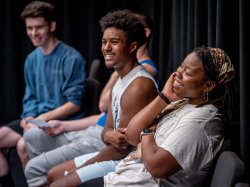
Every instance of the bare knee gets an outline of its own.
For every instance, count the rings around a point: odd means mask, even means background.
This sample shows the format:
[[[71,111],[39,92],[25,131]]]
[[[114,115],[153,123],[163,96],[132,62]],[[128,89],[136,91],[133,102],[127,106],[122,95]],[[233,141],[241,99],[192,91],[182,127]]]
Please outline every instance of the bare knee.
[[[9,147],[15,146],[17,142],[21,137],[21,135],[20,135],[8,127],[4,126],[3,126],[1,127],[0,128],[0,148]]]
[[[24,140],[22,137],[18,142],[17,145],[17,152],[20,159],[22,163],[23,168],[25,168],[26,165],[29,159],[28,153],[27,153]]]
[[[75,166],[74,161],[72,160],[68,161],[67,161],[58,165],[57,165],[50,169],[47,175],[48,179],[48,184],[50,184],[55,181],[65,176],[65,172],[66,170],[68,171],[72,171],[76,169]]]
[[[48,171],[47,177],[48,183],[49,184],[50,184],[58,178],[59,177],[55,177],[58,175],[58,167],[56,166],[52,168]]]
[[[52,187],[62,187],[77,186],[81,183],[80,179],[77,175],[76,173],[71,173],[73,174],[70,174],[66,176],[56,180],[52,182],[53,183],[48,186]]]
[[[48,184],[50,184],[55,181],[63,177],[64,177],[64,169],[61,168],[61,164],[60,164],[56,166],[55,166],[49,170],[47,175],[48,179]]]
[[[26,152],[24,139],[22,137],[19,141],[18,139],[17,146],[17,151],[20,157],[20,154],[24,154],[22,153]]]
[[[7,136],[7,134],[11,132],[12,130],[8,127],[4,126],[1,126],[0,129],[0,138],[4,138],[2,137]]]

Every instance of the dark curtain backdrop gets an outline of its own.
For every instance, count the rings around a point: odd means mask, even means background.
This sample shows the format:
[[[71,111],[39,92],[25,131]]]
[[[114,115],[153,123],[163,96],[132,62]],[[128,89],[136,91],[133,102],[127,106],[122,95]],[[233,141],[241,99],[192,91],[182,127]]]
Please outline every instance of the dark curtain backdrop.
[[[94,58],[99,58],[103,61],[100,50],[101,40],[101,34],[98,21],[109,11],[126,8],[146,14],[154,21],[154,33],[149,46],[152,57],[158,66],[161,79],[164,83],[172,71],[175,70],[183,59],[194,47],[203,45],[208,46],[221,47],[227,52],[236,68],[237,73],[236,80],[240,90],[240,109],[238,110],[240,117],[240,125],[239,132],[235,130],[235,136],[239,141],[239,155],[243,160],[247,167],[246,177],[249,173],[249,163],[250,159],[249,146],[249,135],[250,131],[248,115],[249,107],[249,89],[247,89],[249,79],[247,73],[249,70],[249,58],[248,54],[249,50],[249,25],[249,8],[247,0],[136,0],[50,0],[50,2],[55,5],[57,13],[58,21],[57,33],[60,39],[71,45],[80,51],[86,59],[88,68]],[[0,123],[5,123],[11,120],[19,117],[22,109],[21,104],[24,91],[23,64],[26,56],[33,48],[25,32],[25,27],[19,16],[23,8],[31,0],[2,0],[0,7],[0,17],[1,27],[0,39],[1,45],[0,66],[1,70],[0,77]],[[102,63],[102,70],[99,75],[99,79],[103,85],[106,81],[110,72],[105,67],[104,63]],[[245,180],[249,180],[248,176]]]

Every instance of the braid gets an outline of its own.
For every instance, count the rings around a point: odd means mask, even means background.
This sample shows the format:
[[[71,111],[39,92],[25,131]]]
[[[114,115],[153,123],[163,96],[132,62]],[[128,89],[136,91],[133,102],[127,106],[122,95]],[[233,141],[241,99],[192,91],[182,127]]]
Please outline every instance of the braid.
[[[230,59],[222,49],[206,47],[202,46],[194,49],[194,51],[200,60],[201,60],[208,80],[213,80],[216,84],[216,88],[209,92],[208,97],[208,103],[210,103],[217,107],[223,115],[224,121],[225,119],[226,124],[232,125],[238,122],[238,110],[239,103],[238,90],[236,90],[236,85],[233,80],[235,73],[233,66]]]
[[[215,89],[209,93],[209,103],[210,103],[217,107],[223,115],[224,117],[224,121],[231,126],[237,123],[238,123],[238,117],[240,116],[237,116],[239,109],[238,110],[239,104],[239,98],[237,93],[239,93],[233,81],[231,81]],[[217,93],[223,93],[222,95]]]

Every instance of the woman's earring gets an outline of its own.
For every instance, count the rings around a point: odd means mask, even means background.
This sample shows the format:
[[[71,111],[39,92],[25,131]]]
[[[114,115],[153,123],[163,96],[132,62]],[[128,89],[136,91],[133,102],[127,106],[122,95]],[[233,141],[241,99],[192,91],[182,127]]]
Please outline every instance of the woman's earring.
[[[208,92],[204,91],[204,95],[203,96],[205,104],[207,101],[208,103]]]

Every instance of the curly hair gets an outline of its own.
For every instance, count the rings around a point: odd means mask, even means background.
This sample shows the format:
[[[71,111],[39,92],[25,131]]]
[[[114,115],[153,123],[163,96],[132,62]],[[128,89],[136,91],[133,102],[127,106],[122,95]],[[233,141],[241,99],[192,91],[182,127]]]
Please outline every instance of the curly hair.
[[[138,48],[146,42],[145,30],[143,25],[141,21],[136,18],[133,13],[133,12],[127,9],[123,9],[125,10],[119,10],[112,12],[109,13],[100,19],[102,20],[99,21],[101,28],[102,32],[103,32],[108,28],[112,27],[123,30],[124,31],[126,36],[129,43],[136,42],[138,43]]]
[[[24,20],[29,17],[35,18],[38,17],[44,17],[47,22],[50,23],[56,20],[55,15],[54,6],[49,3],[40,1],[34,1],[26,5],[26,6],[23,10],[20,16],[21,16],[21,19]]]

